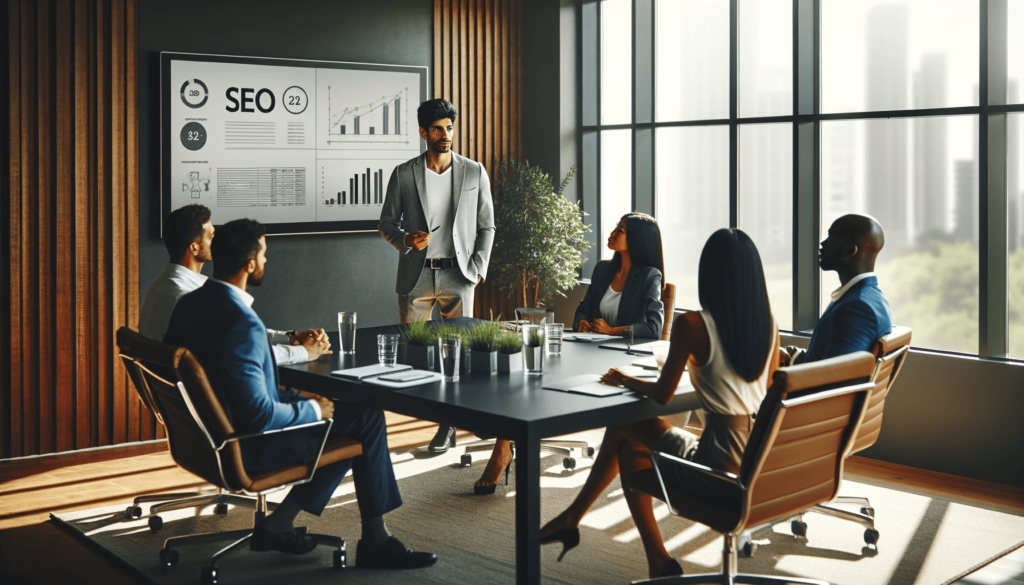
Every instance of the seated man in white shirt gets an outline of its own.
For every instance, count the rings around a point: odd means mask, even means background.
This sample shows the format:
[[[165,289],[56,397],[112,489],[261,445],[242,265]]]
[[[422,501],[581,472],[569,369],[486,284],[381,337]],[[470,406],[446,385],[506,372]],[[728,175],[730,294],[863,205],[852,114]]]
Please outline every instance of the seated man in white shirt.
[[[168,218],[164,227],[164,242],[171,259],[148,289],[140,311],[139,332],[150,339],[162,341],[169,325],[169,321],[174,308],[181,297],[201,287],[208,278],[200,273],[204,263],[212,261],[211,246],[215,230],[210,220],[212,212],[201,204],[191,204],[173,211]],[[329,341],[323,329],[284,332],[267,329],[268,337],[276,360],[279,366],[316,360],[322,355],[331,354]]]

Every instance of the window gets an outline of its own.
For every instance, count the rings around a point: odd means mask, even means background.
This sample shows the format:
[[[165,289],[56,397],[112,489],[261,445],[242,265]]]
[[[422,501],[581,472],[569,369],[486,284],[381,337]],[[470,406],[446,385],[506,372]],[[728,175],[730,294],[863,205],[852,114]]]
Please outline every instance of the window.
[[[698,126],[658,129],[656,140],[656,214],[662,234],[665,260],[666,280],[676,286],[676,307],[682,309],[699,309],[697,278],[700,254],[707,239],[716,230],[729,225],[729,135],[727,126]]]
[[[739,225],[754,241],[761,257],[773,315],[783,328],[788,328],[792,322],[792,261],[793,255],[792,202],[792,124],[750,124],[739,126]]]
[[[835,274],[819,272],[816,249],[834,219],[849,213],[873,214],[885,229],[886,244],[875,268],[892,305],[896,323],[914,328],[914,346],[947,352],[1024,359],[1024,37],[1024,0],[817,0],[808,3],[789,0],[582,0],[581,174],[584,207],[594,218],[594,259],[611,257],[604,241],[620,216],[632,208],[655,215],[662,229],[667,281],[677,285],[676,308],[698,309],[697,276],[700,254],[708,236],[720,227],[738,227],[751,236],[760,251],[773,311],[783,330],[811,330],[839,284]],[[1007,328],[980,325],[984,322],[1006,318]],[[998,230],[1005,213],[1006,249]],[[1005,181],[991,174],[1006,167]]]
[[[915,346],[976,354],[978,346],[979,258],[976,116],[824,121],[821,134],[822,240],[834,220],[847,213],[863,213],[875,217],[885,229],[885,244],[875,266],[880,286],[891,302],[895,322],[913,328]],[[821,275],[822,311],[828,306],[831,292],[841,286],[834,272]]]

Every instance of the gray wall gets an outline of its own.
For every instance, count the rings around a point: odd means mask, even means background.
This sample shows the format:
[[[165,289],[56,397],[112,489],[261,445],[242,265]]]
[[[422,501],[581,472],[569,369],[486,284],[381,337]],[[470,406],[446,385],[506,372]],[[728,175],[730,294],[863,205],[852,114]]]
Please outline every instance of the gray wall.
[[[911,352],[887,399],[881,435],[877,444],[859,454],[869,458],[956,475],[1020,487],[1024,487],[1024,425],[1021,421],[1024,410],[1024,365],[1003,363],[915,350]],[[806,347],[807,338],[784,335],[783,344]]]
[[[378,4],[353,0],[176,0],[172,1],[140,0],[140,296],[159,273],[168,258],[159,235],[160,198],[159,51],[169,51],[426,66],[432,66],[432,3],[425,0],[389,0],[385,11]],[[262,287],[249,289],[257,299],[254,307],[270,328],[335,327],[337,310],[357,311],[363,327],[398,322],[397,299],[394,289],[398,253],[376,233],[270,237],[268,241],[268,274]],[[209,274],[212,266],[207,265],[203,272]]]

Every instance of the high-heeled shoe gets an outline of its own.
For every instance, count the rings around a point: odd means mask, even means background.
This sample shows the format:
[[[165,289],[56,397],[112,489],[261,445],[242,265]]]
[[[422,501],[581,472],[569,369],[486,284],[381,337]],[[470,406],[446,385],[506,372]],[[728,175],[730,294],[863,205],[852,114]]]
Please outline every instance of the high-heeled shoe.
[[[497,482],[496,484],[484,485],[474,485],[474,495],[493,495],[496,491]],[[508,484],[508,479],[511,466],[515,459],[515,452],[514,448],[510,446],[511,456],[509,462],[506,466],[504,472],[506,487]]]
[[[662,567],[661,577],[676,576],[680,576],[684,574],[684,572],[680,564],[675,560],[675,559],[671,559]]]
[[[574,527],[558,531],[541,538],[541,545],[557,542],[563,543],[563,548],[557,560],[560,563],[568,551],[578,546],[580,539],[580,532],[578,527]]]

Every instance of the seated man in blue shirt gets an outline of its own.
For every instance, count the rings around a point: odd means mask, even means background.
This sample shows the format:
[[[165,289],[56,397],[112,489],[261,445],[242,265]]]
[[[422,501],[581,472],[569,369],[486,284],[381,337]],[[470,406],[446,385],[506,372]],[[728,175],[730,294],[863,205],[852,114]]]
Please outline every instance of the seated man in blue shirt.
[[[819,252],[819,263],[822,271],[836,271],[842,286],[831,294],[832,301],[821,316],[814,330],[808,349],[804,351],[794,347],[783,350],[789,356],[782,356],[783,365],[813,362],[859,351],[869,351],[877,339],[892,331],[892,312],[888,299],[879,287],[874,268],[876,259],[884,244],[884,233],[878,222],[870,216],[850,214],[839,218],[831,226]]]
[[[262,225],[251,219],[234,220],[219,228],[211,246],[215,274],[200,287],[176,302],[164,342],[188,348],[199,360],[238,433],[260,432],[334,418],[330,436],[349,437],[362,442],[363,455],[320,467],[309,482],[292,487],[280,506],[257,527],[249,546],[256,551],[274,550],[294,554],[308,553],[317,546],[311,537],[292,525],[299,511],[320,515],[348,470],[353,468],[355,488],[362,522],[362,537],[357,547],[356,562],[359,568],[416,568],[434,564],[437,558],[431,553],[411,551],[387,531],[383,516],[402,504],[388,449],[386,426],[382,410],[372,405],[338,404],[320,396],[310,401],[292,391],[279,391],[277,366],[264,325],[251,307],[254,299],[245,288],[261,285],[265,272],[267,246]],[[248,472],[256,474],[291,464],[306,463],[320,446],[321,430],[301,430],[243,441],[241,445],[244,464]]]

